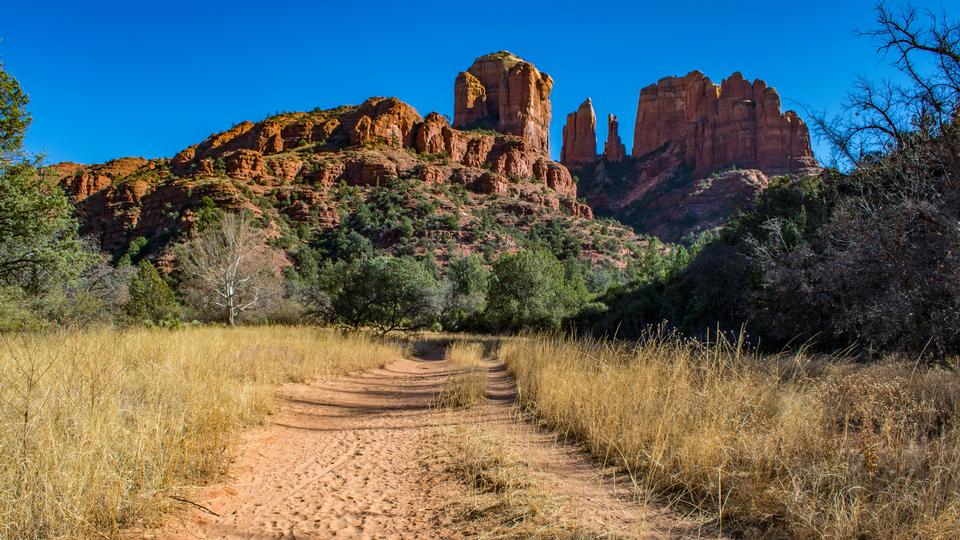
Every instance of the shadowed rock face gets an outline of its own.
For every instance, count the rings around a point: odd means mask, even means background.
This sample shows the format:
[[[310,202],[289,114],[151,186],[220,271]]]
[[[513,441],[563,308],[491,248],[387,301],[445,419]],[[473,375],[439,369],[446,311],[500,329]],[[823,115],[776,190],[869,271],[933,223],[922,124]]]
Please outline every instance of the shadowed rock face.
[[[550,76],[537,70],[533,65],[506,51],[478,57],[468,70],[459,74],[455,82],[454,127],[460,129],[488,129],[519,136],[528,141],[532,149],[544,154],[549,154],[549,129],[551,117],[551,105],[549,97],[554,82]]]
[[[573,166],[591,163],[597,159],[596,150],[596,117],[589,97],[576,111],[567,115],[566,122],[563,128],[563,141],[561,153],[561,163],[568,166]]]
[[[816,173],[820,167],[813,156],[807,126],[793,111],[781,112],[779,94],[760,80],[749,83],[737,72],[717,86],[700,72],[695,71],[683,77],[667,77],[640,91],[632,152],[628,157],[619,136],[617,119],[612,114],[608,120],[608,136],[602,156],[591,160],[561,158],[580,179],[580,193],[599,214],[616,218],[633,226],[640,232],[656,235],[666,240],[676,241],[702,230],[720,225],[739,207],[746,203],[767,186],[769,176],[787,174],[799,175]],[[578,146],[585,136],[577,130],[564,129],[564,148]],[[579,121],[580,110],[567,117]]]

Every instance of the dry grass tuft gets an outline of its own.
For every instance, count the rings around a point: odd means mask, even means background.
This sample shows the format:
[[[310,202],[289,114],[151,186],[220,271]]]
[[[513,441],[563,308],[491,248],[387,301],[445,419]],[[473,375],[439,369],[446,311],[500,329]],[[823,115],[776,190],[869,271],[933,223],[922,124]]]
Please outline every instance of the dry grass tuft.
[[[483,345],[479,343],[458,341],[448,347],[446,353],[446,359],[453,368],[458,371],[452,376],[435,400],[437,406],[449,408],[465,408],[470,407],[483,400],[485,393],[487,370],[483,363]]]
[[[945,370],[914,371],[912,366],[885,365],[865,367],[836,362],[814,362],[802,356],[765,358],[746,353],[738,344],[724,343],[708,346],[667,338],[651,339],[635,347],[607,342],[538,337],[505,342],[499,353],[517,379],[521,402],[561,434],[584,442],[597,458],[623,466],[634,477],[641,492],[664,496],[687,509],[693,508],[705,513],[721,528],[749,536],[838,537],[960,537],[960,377]]]
[[[120,528],[154,518],[174,501],[170,497],[188,487],[205,482],[222,470],[228,458],[232,436],[241,427],[261,422],[271,409],[274,384],[330,376],[381,366],[402,354],[400,347],[358,335],[345,336],[311,328],[258,327],[230,329],[138,330],[120,332],[105,330],[45,335],[0,335],[0,538],[19,538],[114,536]]]
[[[464,501],[462,511],[466,519],[480,527],[476,535],[485,538],[516,538],[567,539],[596,537],[579,529],[576,525],[576,514],[568,511],[563,500],[552,492],[537,472],[510,450],[510,445],[495,433],[476,426],[461,426],[443,433],[446,440],[445,448],[449,451],[451,472],[474,490],[474,496]]]

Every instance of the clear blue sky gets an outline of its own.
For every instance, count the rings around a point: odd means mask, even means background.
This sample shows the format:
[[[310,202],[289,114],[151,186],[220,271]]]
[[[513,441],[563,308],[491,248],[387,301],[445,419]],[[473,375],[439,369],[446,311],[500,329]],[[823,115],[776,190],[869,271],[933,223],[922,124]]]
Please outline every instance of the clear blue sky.
[[[46,153],[48,161],[98,162],[121,156],[165,157],[243,119],[258,120],[271,113],[358,103],[373,95],[398,96],[424,115],[432,110],[452,114],[454,77],[480,55],[505,48],[532,62],[556,79],[553,93],[552,154],[559,156],[563,118],[588,96],[593,97],[602,144],[609,111],[621,117],[621,135],[630,150],[638,90],[662,77],[699,69],[717,82],[737,70],[750,79],[761,78],[779,90],[786,106],[835,110],[858,73],[875,78],[891,72],[886,61],[878,58],[871,43],[854,35],[854,29],[872,26],[872,0],[695,2],[520,2],[379,2],[356,0],[329,2],[181,2],[112,1],[58,2],[9,2],[0,21],[0,57],[29,93],[34,120],[27,142],[29,150]],[[941,9],[941,1],[918,1],[917,6]]]

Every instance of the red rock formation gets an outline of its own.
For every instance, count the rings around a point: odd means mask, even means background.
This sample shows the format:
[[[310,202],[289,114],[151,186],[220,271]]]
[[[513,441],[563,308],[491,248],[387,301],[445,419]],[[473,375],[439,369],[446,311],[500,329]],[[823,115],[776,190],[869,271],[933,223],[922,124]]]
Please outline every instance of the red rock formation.
[[[562,135],[561,163],[568,166],[575,166],[594,162],[596,158],[596,118],[590,97],[578,107],[575,112],[568,114],[563,130]]]
[[[367,100],[359,107],[355,114],[344,119],[343,126],[349,137],[350,143],[354,145],[373,144],[385,144],[398,147],[411,147],[413,143],[414,128],[423,120],[414,108],[396,98],[373,97]]]
[[[454,90],[455,98],[455,122],[459,127],[468,126],[476,126],[484,124],[488,113],[487,96],[486,89],[481,81],[475,76],[469,72],[462,72],[456,77]],[[498,107],[494,107],[493,112],[499,113]]]
[[[760,79],[749,84],[740,73],[735,73],[718,86],[700,72],[694,71],[682,78],[667,77],[640,91],[632,156],[640,158],[668,144],[682,146],[682,165],[691,168],[695,177],[728,167],[761,170],[768,174],[798,172],[818,166],[813,156],[807,127],[794,112],[780,113],[780,95]]]
[[[244,122],[181,151],[172,160],[150,160],[127,158],[90,166],[66,163],[50,167],[76,204],[83,219],[83,233],[95,235],[104,249],[118,254],[137,236],[168,242],[176,233],[188,230],[200,219],[203,204],[230,210],[247,210],[261,216],[265,202],[290,219],[324,227],[334,226],[339,215],[329,189],[340,183],[363,188],[393,183],[402,178],[418,178],[429,184],[457,183],[478,194],[507,196],[533,213],[567,210],[567,215],[589,217],[591,212],[576,201],[577,188],[567,167],[550,160],[527,136],[455,130],[441,114],[433,113],[422,119],[412,107],[394,98],[371,98],[359,106],[279,115],[257,123]]]
[[[549,75],[539,72],[533,65],[506,51],[501,51],[477,59],[467,71],[459,74],[455,82],[454,127],[461,129],[485,128],[523,137],[536,150],[544,154],[549,154],[549,129],[551,114],[550,93],[554,82]]]
[[[611,113],[608,117],[608,134],[604,148],[603,157],[606,161],[613,162],[619,162],[624,160],[626,156],[626,149],[619,135],[618,125],[618,118]]]
[[[562,196],[576,199],[576,187],[567,168],[548,159],[525,138],[509,136],[497,136],[458,130],[450,127],[445,117],[437,113],[430,113],[418,128],[414,137],[413,147],[417,152],[425,154],[442,154],[452,161],[468,167],[483,168],[509,178],[533,178],[542,182]],[[491,185],[488,180],[482,185]]]
[[[72,163],[61,163],[53,167],[56,174],[63,179],[62,183],[66,191],[75,202],[82,201],[99,191],[119,180],[129,176],[148,163],[146,159],[140,158],[120,158],[103,164],[86,167]]]

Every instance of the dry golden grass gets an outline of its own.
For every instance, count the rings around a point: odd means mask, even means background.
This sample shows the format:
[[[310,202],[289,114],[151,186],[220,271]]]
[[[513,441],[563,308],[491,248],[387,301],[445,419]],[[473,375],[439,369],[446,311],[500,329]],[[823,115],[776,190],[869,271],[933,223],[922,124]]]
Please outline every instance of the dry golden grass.
[[[723,529],[750,536],[869,538],[960,538],[960,377],[945,370],[915,370],[913,365],[856,366],[839,362],[814,361],[802,356],[764,358],[746,353],[736,344],[724,343],[708,346],[661,338],[633,347],[602,342],[538,337],[504,342],[499,353],[517,379],[522,403],[560,433],[585,443],[597,458],[623,466],[636,481],[639,492],[667,498],[686,511],[696,509]]]
[[[346,336],[311,328],[260,327],[231,329],[205,328],[177,330],[94,331],[30,336],[0,335],[0,538],[67,538],[115,535],[119,529],[143,519],[150,519],[175,502],[171,497],[218,474],[227,461],[232,436],[239,428],[262,421],[272,406],[274,385],[287,381],[300,381],[380,366],[401,355],[400,347],[355,335]]]
[[[463,408],[470,407],[484,399],[487,374],[487,370],[483,364],[483,344],[475,342],[457,341],[449,346],[446,351],[445,358],[457,372],[452,375],[435,401],[436,405],[449,408]]]
[[[465,531],[469,537],[516,539],[524,538],[555,539],[592,538],[596,536],[579,529],[576,522],[576,513],[569,511],[565,501],[552,492],[539,473],[510,449],[510,444],[494,432],[475,426],[461,426],[443,432],[451,472],[474,491],[474,495],[460,502],[460,510],[465,522],[477,525],[479,530]]]

